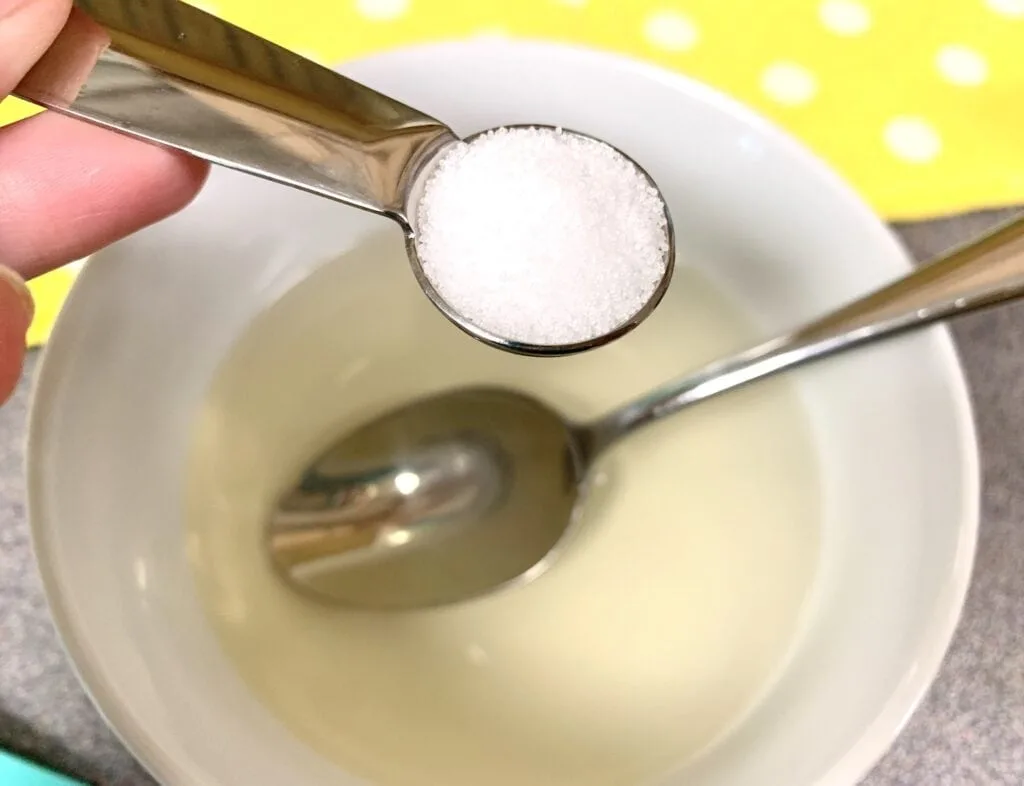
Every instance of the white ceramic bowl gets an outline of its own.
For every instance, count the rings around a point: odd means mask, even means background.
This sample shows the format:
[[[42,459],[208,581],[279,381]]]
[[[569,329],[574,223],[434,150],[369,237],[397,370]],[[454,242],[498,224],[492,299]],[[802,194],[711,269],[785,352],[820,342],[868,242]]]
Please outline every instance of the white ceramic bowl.
[[[31,424],[29,468],[31,514],[39,559],[56,621],[85,685],[115,730],[161,782],[178,786],[351,786],[357,782],[289,736],[247,691],[219,649],[196,597],[183,543],[182,480],[190,427],[201,397],[226,349],[258,311],[315,269],[385,223],[381,219],[239,175],[217,172],[196,204],[177,217],[110,248],[89,263],[60,319],[39,375]],[[969,401],[949,336],[936,329],[798,373],[796,379],[813,421],[825,487],[823,551],[814,620],[780,682],[736,732],[682,775],[668,779],[671,786],[852,786],[890,744],[935,674],[952,634],[969,579],[977,523],[978,467]],[[489,42],[439,45],[397,52],[349,65],[349,75],[449,121],[460,134],[520,121],[560,124],[594,134],[629,152],[651,171],[671,204],[684,261],[709,272],[768,334],[829,308],[908,270],[908,259],[888,231],[834,174],[779,131],[718,94],[683,78],[612,56],[538,44]]]

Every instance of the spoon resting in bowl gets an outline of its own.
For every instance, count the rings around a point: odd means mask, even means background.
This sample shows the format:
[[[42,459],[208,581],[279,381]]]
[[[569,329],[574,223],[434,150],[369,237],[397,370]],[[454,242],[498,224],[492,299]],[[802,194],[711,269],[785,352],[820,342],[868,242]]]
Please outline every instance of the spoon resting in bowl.
[[[290,586],[312,598],[341,606],[382,610],[413,609],[457,602],[536,578],[552,565],[572,530],[594,461],[612,445],[641,428],[702,401],[785,370],[961,315],[1024,297],[1024,218],[1020,218],[879,290],[795,330],[714,363],[591,422],[577,424],[535,397],[508,388],[455,389],[399,407],[346,435],[312,463],[292,489],[282,496],[267,523],[264,543],[271,563]]]
[[[17,96],[50,109],[225,166],[385,216],[402,227],[412,270],[425,293],[452,323],[475,338],[500,349],[528,355],[566,355],[598,347],[628,333],[654,310],[669,285],[675,259],[670,215],[654,180],[622,151],[578,132],[549,126],[504,127],[501,142],[517,141],[494,150],[493,129],[461,140],[445,123],[179,0],[78,0],[64,31],[14,91]],[[522,317],[564,311],[568,305],[578,310],[562,331],[538,334],[534,328],[544,320]],[[456,186],[455,210],[441,210],[431,194],[445,183]],[[460,178],[461,170],[474,161],[483,168],[476,177]],[[489,297],[496,302],[489,308],[473,308]]]

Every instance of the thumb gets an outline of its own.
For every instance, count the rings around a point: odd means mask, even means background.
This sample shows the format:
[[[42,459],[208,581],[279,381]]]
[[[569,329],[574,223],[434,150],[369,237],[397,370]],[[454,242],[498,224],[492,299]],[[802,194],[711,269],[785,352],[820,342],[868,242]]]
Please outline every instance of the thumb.
[[[25,335],[31,323],[34,310],[30,294],[24,282],[18,275],[0,265],[0,403],[6,400],[16,385],[20,376],[25,352]]]

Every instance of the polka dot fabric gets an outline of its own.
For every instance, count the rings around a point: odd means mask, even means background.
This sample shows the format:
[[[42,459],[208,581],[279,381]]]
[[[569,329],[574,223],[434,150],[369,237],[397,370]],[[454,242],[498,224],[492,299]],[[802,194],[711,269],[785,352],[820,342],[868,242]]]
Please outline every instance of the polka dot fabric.
[[[611,0],[291,0],[196,0],[195,4],[326,64],[412,43],[483,36],[517,36],[583,44],[644,59],[708,83],[750,105],[793,133],[841,172],[881,214],[891,219],[908,219],[1024,201],[1024,0]],[[0,103],[0,124],[32,111],[13,99]],[[45,285],[47,298],[62,288],[51,281]],[[41,340],[47,329],[43,324],[34,335]],[[41,313],[55,311],[47,302]]]

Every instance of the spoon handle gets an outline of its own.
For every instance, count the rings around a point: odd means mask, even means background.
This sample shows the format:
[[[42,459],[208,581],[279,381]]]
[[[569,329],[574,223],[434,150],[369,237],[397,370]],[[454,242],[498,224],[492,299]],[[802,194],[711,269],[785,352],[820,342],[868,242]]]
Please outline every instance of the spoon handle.
[[[188,152],[206,160],[403,220],[404,193],[419,164],[453,134],[444,124],[283,48],[178,0],[76,0],[74,11],[57,40],[16,89],[15,94],[36,104],[134,136]]]
[[[767,376],[874,341],[1013,300],[1024,296],[1024,218],[1017,218],[976,241],[962,247],[883,288],[791,332],[699,370],[609,414],[585,428],[587,449],[592,457],[629,432],[674,413],[690,405]]]

